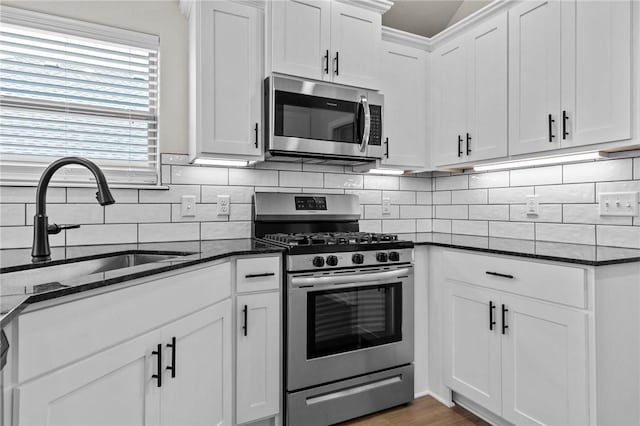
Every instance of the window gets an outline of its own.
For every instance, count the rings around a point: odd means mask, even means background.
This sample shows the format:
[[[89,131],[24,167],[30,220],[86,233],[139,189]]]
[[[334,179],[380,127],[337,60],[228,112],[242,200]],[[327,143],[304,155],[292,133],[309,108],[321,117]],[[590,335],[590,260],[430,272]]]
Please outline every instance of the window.
[[[68,156],[86,157],[100,165],[111,184],[158,184],[157,112],[158,108],[158,37],[6,7],[2,7],[0,38],[0,181],[4,184],[36,182],[46,166],[57,158]],[[83,168],[65,167],[54,176],[56,180],[71,183],[87,183],[94,177]]]

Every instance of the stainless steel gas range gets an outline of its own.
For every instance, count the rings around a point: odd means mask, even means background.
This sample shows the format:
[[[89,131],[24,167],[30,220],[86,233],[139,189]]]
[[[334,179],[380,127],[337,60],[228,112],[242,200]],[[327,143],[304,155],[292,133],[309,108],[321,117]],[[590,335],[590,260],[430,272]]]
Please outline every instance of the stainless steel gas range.
[[[412,242],[398,240],[396,235],[357,232],[360,208],[356,195],[270,193],[255,193],[255,233],[257,237],[286,248],[285,375],[286,424],[293,426],[325,426],[411,401],[413,397],[413,357],[414,351]]]

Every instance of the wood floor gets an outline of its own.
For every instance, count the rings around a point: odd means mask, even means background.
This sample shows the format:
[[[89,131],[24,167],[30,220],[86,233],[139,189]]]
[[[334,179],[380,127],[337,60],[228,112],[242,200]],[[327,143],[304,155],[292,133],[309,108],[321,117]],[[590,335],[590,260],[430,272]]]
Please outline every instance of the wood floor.
[[[488,426],[489,424],[467,411],[457,406],[453,408],[449,408],[432,398],[427,396],[414,400],[410,405],[397,407],[368,416],[363,417],[347,422],[341,424],[341,426],[419,426],[425,425],[442,426],[464,426],[477,425]]]

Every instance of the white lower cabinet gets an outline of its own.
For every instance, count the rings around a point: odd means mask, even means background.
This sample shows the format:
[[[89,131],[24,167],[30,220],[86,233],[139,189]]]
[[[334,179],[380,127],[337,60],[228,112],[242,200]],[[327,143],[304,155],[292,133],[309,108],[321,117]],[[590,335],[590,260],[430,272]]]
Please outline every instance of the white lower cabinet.
[[[241,424],[275,415],[279,412],[280,394],[280,292],[275,292],[239,295],[236,300],[237,325],[236,382],[236,410],[237,423]]]

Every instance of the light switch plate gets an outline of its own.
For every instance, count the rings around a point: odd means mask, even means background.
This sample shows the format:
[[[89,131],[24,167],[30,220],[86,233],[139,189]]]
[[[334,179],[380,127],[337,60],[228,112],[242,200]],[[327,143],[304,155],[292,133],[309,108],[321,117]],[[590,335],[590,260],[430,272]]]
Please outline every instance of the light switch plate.
[[[599,193],[599,212],[600,216],[638,216],[638,212],[639,192],[612,192],[610,193]]]
[[[526,214],[529,216],[538,215],[539,213],[539,204],[538,200],[537,195],[527,195],[526,198]]]
[[[390,199],[389,197],[383,197],[382,200],[382,214],[385,215],[389,215],[391,214]]]
[[[181,198],[181,217],[195,217],[196,213],[196,195],[183,195]]]
[[[218,195],[217,198],[217,215],[220,216],[229,216],[230,208],[230,196],[228,195]]]

